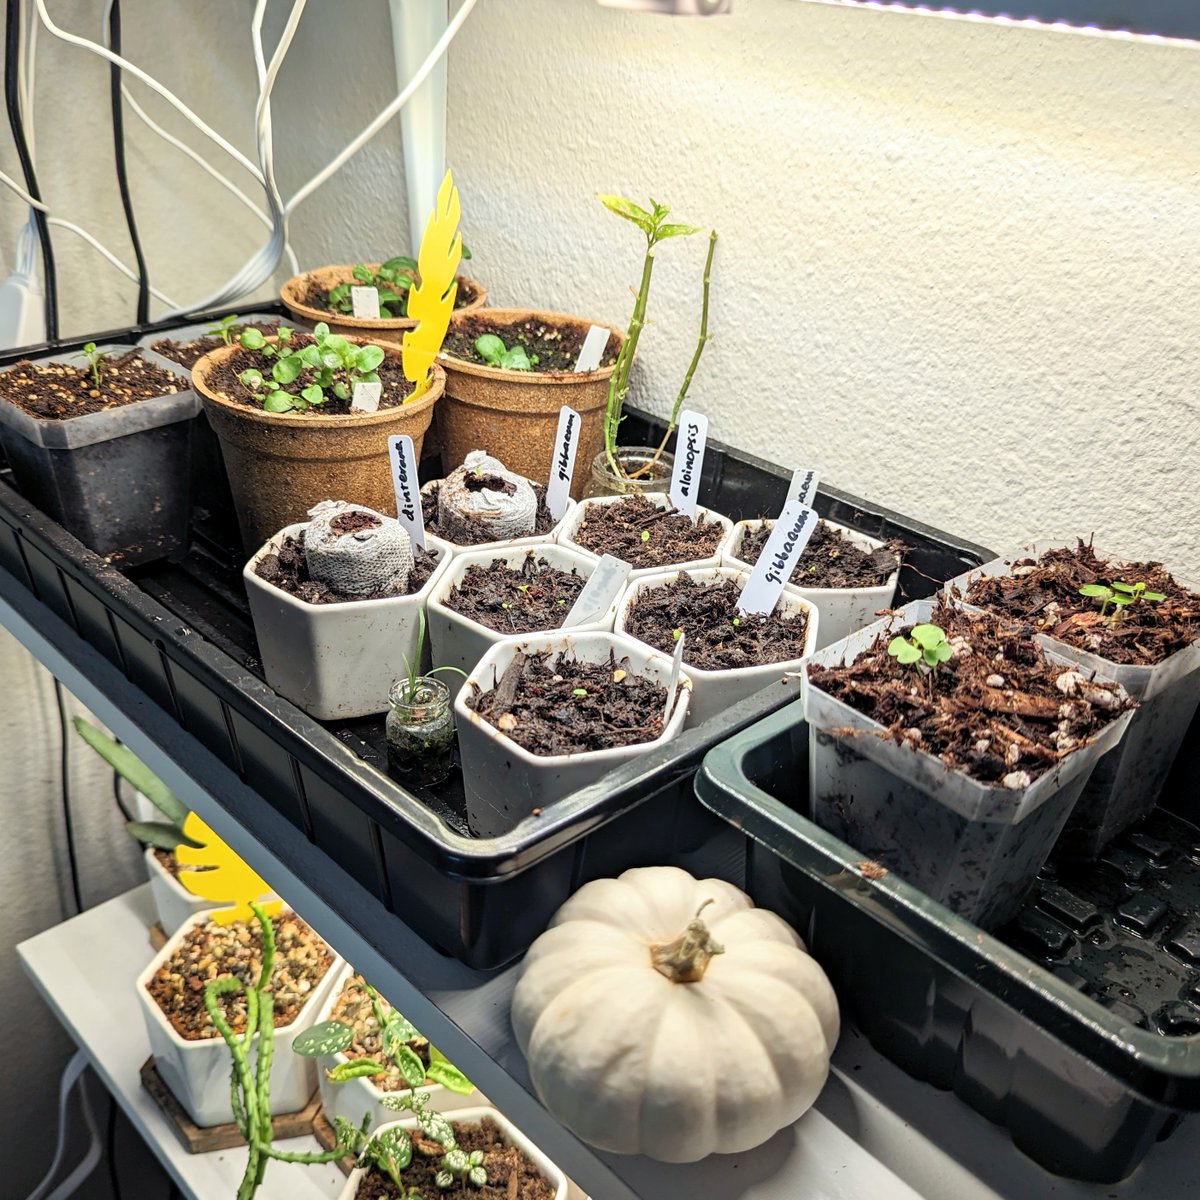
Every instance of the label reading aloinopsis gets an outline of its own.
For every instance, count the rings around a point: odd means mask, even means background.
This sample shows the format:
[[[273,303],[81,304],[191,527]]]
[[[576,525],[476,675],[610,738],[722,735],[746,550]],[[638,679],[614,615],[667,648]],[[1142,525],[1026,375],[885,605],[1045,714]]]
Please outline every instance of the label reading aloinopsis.
[[[580,417],[576,409],[563,405],[560,410],[545,500],[552,519],[559,521],[566,509],[579,439]]]
[[[800,467],[794,472],[785,501],[785,506],[795,501],[810,507],[814,507],[814,500],[819,485],[820,475],[817,470]]]
[[[377,320],[381,318],[379,295],[377,288],[373,286],[353,286],[351,290],[352,314],[357,319]]]
[[[410,537],[414,548],[423,552],[426,548],[425,532],[417,472],[417,463],[413,441],[409,435],[394,435],[388,438],[388,451],[396,502],[397,518]]]
[[[708,422],[704,415],[691,410],[683,410],[679,419],[673,472],[669,492],[670,501],[678,510],[691,517],[695,518],[702,467],[706,446]]]
[[[740,611],[747,614],[772,612],[796,562],[802,553],[818,522],[816,511],[796,501],[787,504],[776,521],[768,539],[742,590],[738,605]]]

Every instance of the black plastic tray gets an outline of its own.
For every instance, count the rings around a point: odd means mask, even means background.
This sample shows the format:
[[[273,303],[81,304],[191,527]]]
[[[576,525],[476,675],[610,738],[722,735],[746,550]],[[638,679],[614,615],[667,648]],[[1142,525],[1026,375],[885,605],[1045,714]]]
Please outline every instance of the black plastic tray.
[[[92,553],[0,481],[0,565],[13,580],[0,585],[27,587],[323,851],[433,945],[479,969],[501,966],[521,953],[567,896],[583,882],[636,865],[670,862],[701,845],[721,824],[694,801],[690,781],[706,750],[795,695],[791,684],[758,695],[557,803],[498,839],[474,839],[466,831],[460,776],[433,790],[408,791],[387,776],[383,717],[325,724],[315,721],[276,695],[263,681],[241,579],[242,558],[221,474],[211,458],[194,474],[198,484],[187,556],[122,572]],[[816,501],[821,513],[877,537],[897,537],[909,546],[899,584],[903,601],[928,594],[941,582],[992,556],[988,551],[825,488]],[[700,499],[735,518],[775,514],[785,498],[789,472],[710,441]],[[659,439],[662,425],[635,412],[623,429],[633,443]],[[166,323],[103,336],[114,341],[173,326]],[[212,450],[202,435],[193,439],[198,455]],[[0,355],[0,366],[21,356]]]
[[[829,974],[845,1012],[880,1051],[914,1076],[953,1091],[979,1112],[1008,1129],[1021,1150],[1052,1172],[1099,1183],[1126,1178],[1158,1140],[1172,1133],[1184,1112],[1200,1109],[1200,931],[1200,830],[1162,808],[1111,845],[1097,865],[1058,868],[1052,861],[1017,920],[990,936],[891,873],[882,874],[857,851],[808,821],[808,729],[797,702],[771,715],[709,752],[694,781],[702,803],[748,834],[747,884],[756,901],[792,921]]]

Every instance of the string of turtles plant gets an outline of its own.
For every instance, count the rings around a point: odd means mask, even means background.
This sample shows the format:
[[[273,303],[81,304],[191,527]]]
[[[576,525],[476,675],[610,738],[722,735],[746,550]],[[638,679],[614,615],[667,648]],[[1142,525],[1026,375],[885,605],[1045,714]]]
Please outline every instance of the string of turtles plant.
[[[647,243],[641,279],[626,336],[610,379],[604,421],[605,455],[610,469],[617,479],[633,479],[642,475],[658,462],[673,431],[703,351],[709,339],[708,318],[711,268],[717,235],[715,230],[710,231],[704,270],[700,328],[696,347],[674,402],[663,439],[650,460],[633,472],[625,472],[616,456],[619,426],[623,419],[623,406],[628,393],[630,372],[642,331],[646,323],[646,310],[657,244],[666,240],[702,232],[702,227],[677,223],[668,223],[669,207],[651,199],[649,211],[620,196],[600,194],[599,199],[610,211],[636,225],[644,233]]]
[[[1131,585],[1120,581],[1114,581],[1108,586],[1096,583],[1082,585],[1078,590],[1078,594],[1101,601],[1100,617],[1113,626],[1118,623],[1127,607],[1145,602],[1158,602],[1166,599],[1165,593],[1148,590],[1148,586],[1143,580]],[[1109,616],[1108,611],[1109,605],[1113,606],[1113,612]]]

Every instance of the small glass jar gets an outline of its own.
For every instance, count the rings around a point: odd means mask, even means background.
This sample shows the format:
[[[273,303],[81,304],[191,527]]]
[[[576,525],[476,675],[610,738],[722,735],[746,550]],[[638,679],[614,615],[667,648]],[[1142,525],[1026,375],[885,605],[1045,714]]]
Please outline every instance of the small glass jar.
[[[435,785],[446,779],[452,771],[456,734],[448,688],[440,681],[428,676],[416,677],[411,690],[407,676],[393,683],[389,696],[390,708],[385,722],[389,769],[401,782],[421,786]]]
[[[616,452],[615,458],[628,475],[653,462],[652,466],[631,480],[614,475],[604,451],[599,452],[592,461],[589,478],[584,491],[584,498],[668,491],[674,463],[673,453],[664,452],[654,461],[657,449],[650,447],[619,447]]]

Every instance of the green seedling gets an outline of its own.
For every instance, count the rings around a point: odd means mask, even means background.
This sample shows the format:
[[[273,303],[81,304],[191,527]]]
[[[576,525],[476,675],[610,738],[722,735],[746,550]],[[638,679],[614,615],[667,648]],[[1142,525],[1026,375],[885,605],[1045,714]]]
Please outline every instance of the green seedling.
[[[337,285],[328,292],[329,307],[334,311],[348,314],[353,312],[352,288],[356,286],[372,286],[378,292],[380,315],[384,320],[406,317],[409,293],[417,278],[418,265],[415,260],[406,256],[396,256],[383,263],[374,271],[360,262],[353,267],[352,280]]]
[[[228,345],[232,343],[235,322],[240,318],[235,314],[229,314],[216,322],[205,330],[206,335],[219,337],[224,345]]]
[[[324,404],[332,397],[345,401],[352,399],[355,384],[381,381],[376,369],[385,359],[385,351],[377,345],[359,345],[331,331],[325,322],[314,327],[312,342],[298,348],[293,345],[291,328],[280,327],[273,344],[260,331],[252,328],[242,330],[238,343],[245,349],[257,351],[270,363],[269,373],[252,367],[242,371],[238,378],[266,411],[278,413],[307,410]],[[299,382],[305,384],[294,392],[287,389]]]
[[[83,348],[82,355],[88,361],[95,387],[98,391],[102,386],[102,369],[107,361],[107,354],[97,349],[96,343],[88,341]]]
[[[402,655],[405,668],[403,698],[403,703],[413,703],[419,689],[421,680],[444,671],[457,673],[467,679],[467,673],[456,666],[437,666],[423,673],[419,669],[426,633],[426,622],[423,610],[418,610],[418,636],[414,654],[411,661],[407,655]]]
[[[954,654],[944,631],[938,626],[931,624],[918,624],[911,629],[909,637],[899,636],[892,639],[886,651],[903,665],[920,664],[934,672],[939,664],[949,659]]]
[[[1078,590],[1080,595],[1101,600],[1100,616],[1114,624],[1120,617],[1124,608],[1141,602],[1158,602],[1167,598],[1164,593],[1148,590],[1148,585],[1143,581],[1131,584],[1114,580],[1110,587],[1100,584],[1084,584]],[[1107,614],[1110,605],[1114,608],[1111,616]]]
[[[517,344],[507,348],[504,342],[497,334],[485,333],[477,338],[474,343],[475,350],[486,363],[499,368],[515,370],[530,371],[538,361],[538,356],[528,354],[524,346]]]

